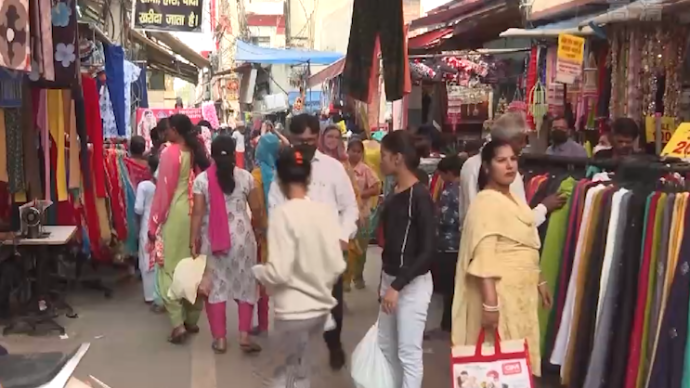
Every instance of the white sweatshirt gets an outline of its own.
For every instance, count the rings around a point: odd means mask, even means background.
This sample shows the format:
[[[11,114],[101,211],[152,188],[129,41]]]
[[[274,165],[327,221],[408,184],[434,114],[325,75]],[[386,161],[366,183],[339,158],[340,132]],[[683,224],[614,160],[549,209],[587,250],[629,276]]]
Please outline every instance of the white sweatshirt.
[[[339,241],[341,233],[336,213],[329,205],[304,199],[294,199],[283,203],[272,210],[268,230],[268,260],[266,264],[254,266],[253,271],[258,281],[265,285],[274,302],[276,319],[289,320],[300,320],[314,318],[327,314],[337,303],[332,294],[332,288],[339,276],[344,272],[346,265]]]

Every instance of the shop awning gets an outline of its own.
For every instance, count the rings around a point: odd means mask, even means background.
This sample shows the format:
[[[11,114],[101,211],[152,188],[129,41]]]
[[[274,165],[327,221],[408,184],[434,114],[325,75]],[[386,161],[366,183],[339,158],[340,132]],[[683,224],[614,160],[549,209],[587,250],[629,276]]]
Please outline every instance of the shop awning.
[[[157,69],[171,75],[185,80],[196,85],[198,82],[198,69],[194,66],[180,61],[171,53],[163,47],[148,38],[141,33],[135,30],[130,30],[129,33],[132,40],[144,46],[146,49],[147,64],[153,68]]]
[[[151,31],[147,33],[153,38],[161,42],[170,48],[175,53],[181,56],[191,63],[195,65],[199,68],[203,68],[210,67],[210,61],[202,56],[177,38],[166,32]]]
[[[444,38],[451,36],[453,32],[453,28],[442,28],[428,32],[409,38],[408,43],[408,49],[422,49],[436,44]]]
[[[236,44],[235,61],[242,62],[248,62],[264,64],[282,64],[293,65],[310,63],[317,65],[326,65],[335,62],[344,57],[344,55],[339,53],[289,49],[281,49],[261,47],[237,40]]]
[[[690,5],[690,0],[640,0],[611,10],[603,14],[586,20],[580,23],[581,28],[592,24],[600,26],[612,23],[628,22],[633,21],[661,21],[662,14],[677,10],[681,7]]]
[[[307,88],[311,88],[338,76],[343,73],[345,62],[345,58],[343,58],[325,68],[309,77],[307,81]]]
[[[455,0],[443,7],[445,8],[434,13],[434,10],[426,16],[413,20],[410,24],[410,30],[432,27],[432,26],[450,23],[456,18],[464,14],[481,7],[486,2],[490,0]]]
[[[594,35],[594,31],[590,27],[581,28],[579,27],[582,22],[596,16],[600,15],[601,13],[580,16],[570,19],[544,25],[530,29],[510,28],[500,34],[500,36],[505,38],[512,37],[536,38],[541,37],[556,37],[562,33],[584,36]]]

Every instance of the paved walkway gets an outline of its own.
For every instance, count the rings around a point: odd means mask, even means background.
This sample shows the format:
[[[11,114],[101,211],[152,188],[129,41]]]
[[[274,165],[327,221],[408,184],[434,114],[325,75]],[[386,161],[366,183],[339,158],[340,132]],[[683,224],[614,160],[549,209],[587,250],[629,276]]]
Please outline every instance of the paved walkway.
[[[15,336],[0,338],[0,342],[8,347],[11,352],[69,350],[82,342],[91,342],[92,346],[77,369],[76,376],[84,380],[91,374],[113,388],[200,388],[235,387],[262,388],[255,374],[262,364],[262,356],[251,358],[243,355],[236,344],[231,342],[227,355],[214,355],[210,348],[211,339],[205,315],[200,322],[201,332],[184,346],[174,346],[165,341],[170,329],[166,315],[155,315],[149,312],[141,297],[141,284],[130,284],[116,289],[113,299],[107,301],[99,292],[83,291],[69,298],[79,315],[77,319],[59,319],[66,326],[69,338],[62,340],[56,337],[38,338]],[[371,247],[365,277],[368,282],[367,289],[346,294],[346,313],[342,340],[349,354],[376,319],[378,303],[375,292],[380,270],[380,249]],[[436,340],[425,344],[425,388],[450,387],[448,345]],[[324,343],[320,342],[313,348],[315,364],[312,388],[354,388],[347,370],[333,374],[327,366],[327,353]],[[237,333],[237,313],[235,304],[228,304],[229,340]],[[439,323],[440,309],[435,300],[430,311],[429,327]]]

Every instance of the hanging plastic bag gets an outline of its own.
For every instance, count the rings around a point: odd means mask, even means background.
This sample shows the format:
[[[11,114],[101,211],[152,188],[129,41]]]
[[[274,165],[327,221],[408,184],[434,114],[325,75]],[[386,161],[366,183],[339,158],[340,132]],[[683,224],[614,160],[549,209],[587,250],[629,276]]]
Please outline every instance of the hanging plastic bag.
[[[383,353],[379,345],[378,336],[378,322],[376,322],[369,330],[357,346],[352,355],[351,366],[351,375],[357,388],[396,388],[394,373],[390,364]]]
[[[452,388],[472,387],[503,388],[507,387],[514,388],[534,388],[529,359],[529,354],[526,340],[501,341],[498,332],[493,333],[495,340],[493,345],[484,345],[485,332],[482,328],[476,346],[457,346],[452,349]]]

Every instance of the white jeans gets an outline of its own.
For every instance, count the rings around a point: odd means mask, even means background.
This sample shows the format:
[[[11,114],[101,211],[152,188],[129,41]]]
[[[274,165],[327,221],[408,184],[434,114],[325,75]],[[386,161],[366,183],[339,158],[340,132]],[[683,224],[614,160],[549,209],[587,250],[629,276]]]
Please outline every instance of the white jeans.
[[[423,338],[429,305],[433,291],[433,282],[431,272],[416,278],[400,291],[396,311],[390,315],[379,310],[379,342],[381,349],[396,372],[396,379],[401,388],[421,388],[423,380]],[[395,277],[383,273],[381,281],[380,294],[382,298],[395,278]]]

